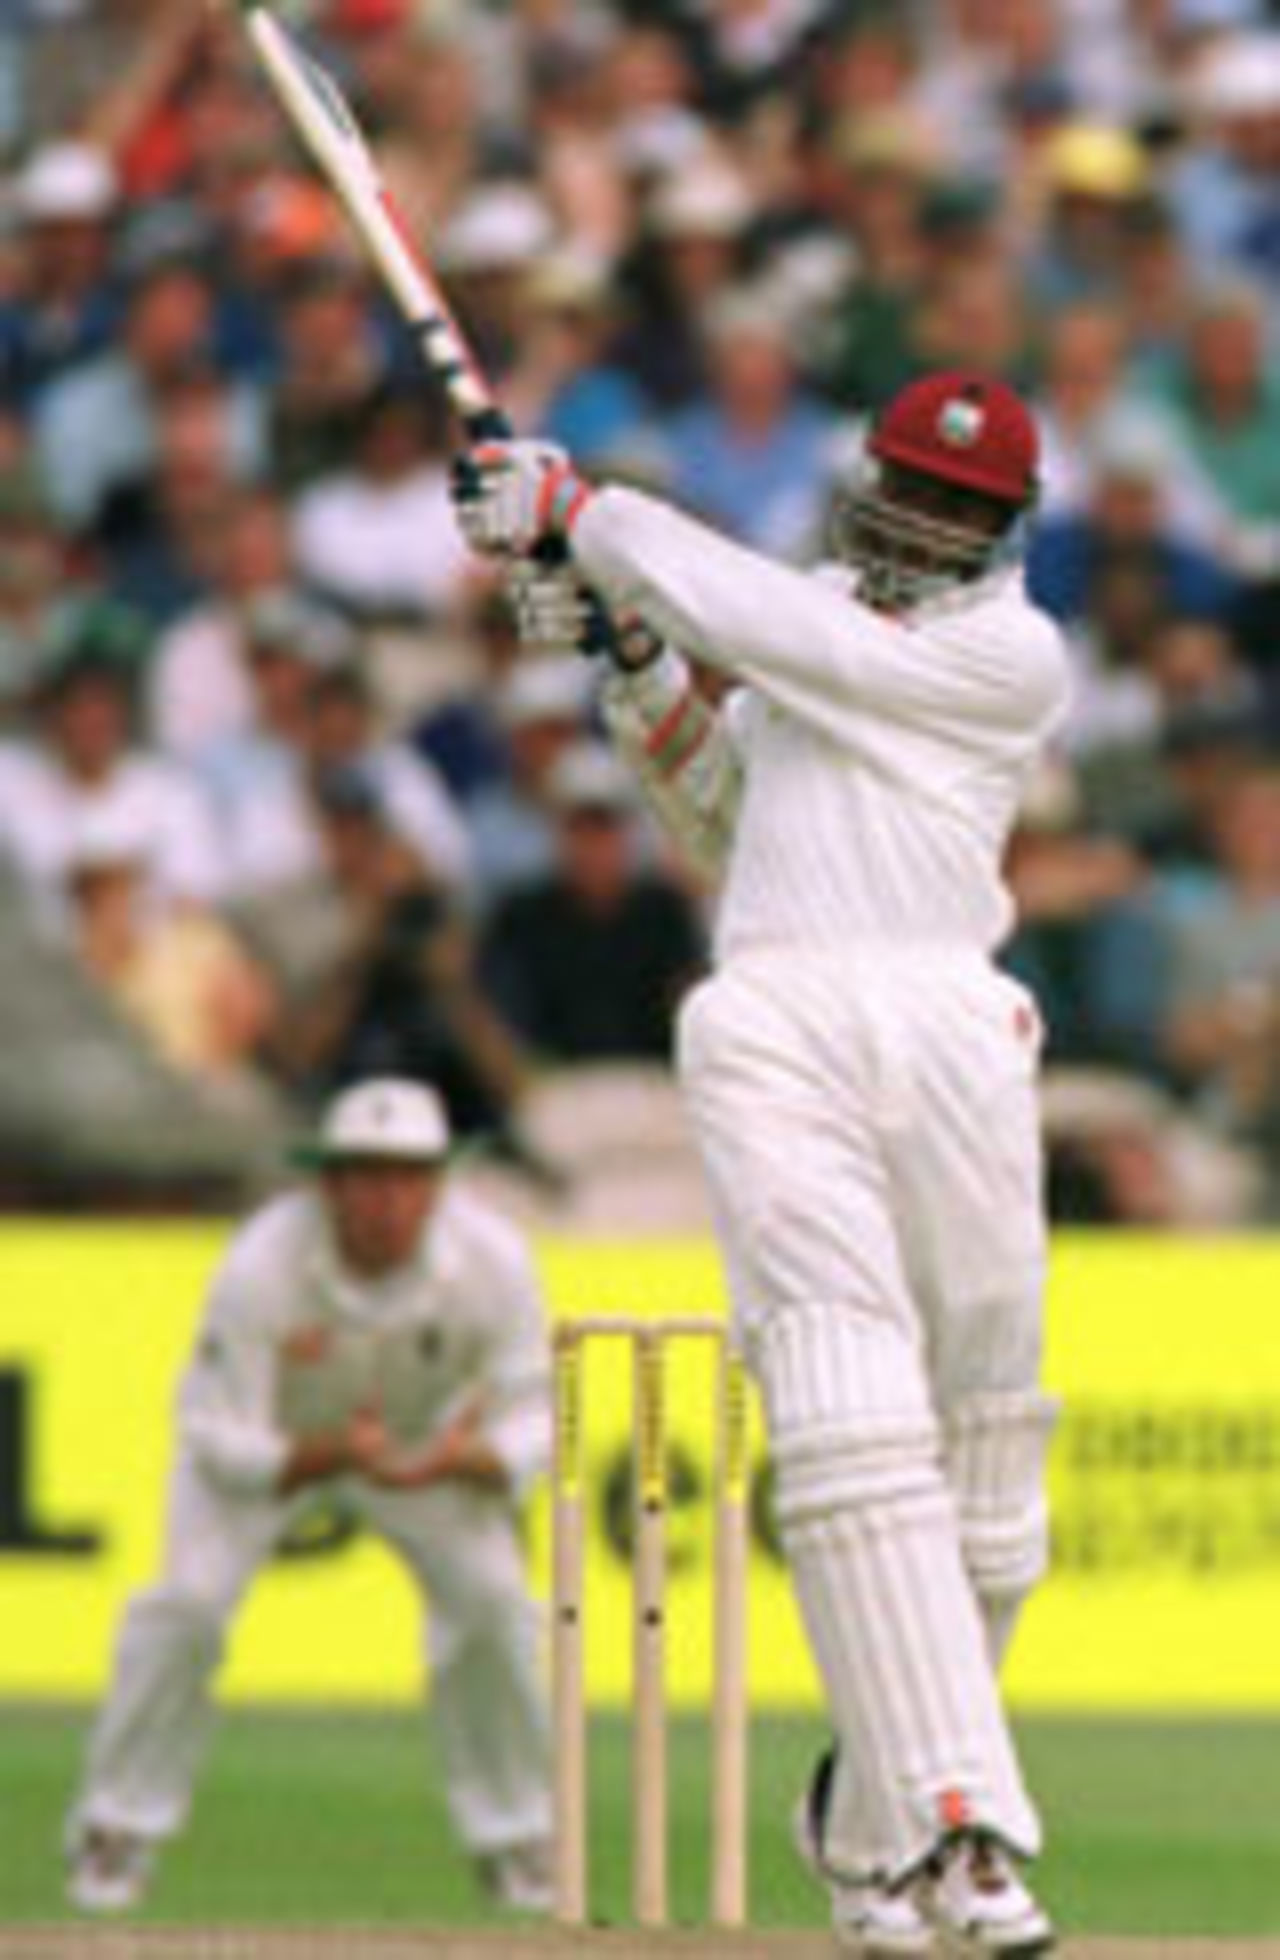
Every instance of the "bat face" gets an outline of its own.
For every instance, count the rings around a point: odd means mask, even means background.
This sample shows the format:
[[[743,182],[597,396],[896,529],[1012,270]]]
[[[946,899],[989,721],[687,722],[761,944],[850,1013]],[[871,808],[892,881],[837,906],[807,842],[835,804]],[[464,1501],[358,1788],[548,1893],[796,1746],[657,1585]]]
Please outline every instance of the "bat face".
[[[240,0],[247,33],[264,76],[304,148],[337,195],[415,341],[426,369],[435,378],[472,441],[512,433],[471,353],[416,241],[411,237],[382,179],[374,156],[338,83],[262,0]]]

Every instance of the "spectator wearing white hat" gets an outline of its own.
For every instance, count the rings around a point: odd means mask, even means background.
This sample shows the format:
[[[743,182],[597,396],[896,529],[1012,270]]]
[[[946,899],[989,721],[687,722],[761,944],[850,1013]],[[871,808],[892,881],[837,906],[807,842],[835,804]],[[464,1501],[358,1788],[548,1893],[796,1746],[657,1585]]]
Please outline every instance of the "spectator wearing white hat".
[[[500,386],[523,352],[525,326],[525,303],[529,279],[542,255],[552,247],[556,231],[552,213],[540,193],[522,180],[506,178],[481,181],[464,197],[435,242],[433,254],[483,371]]]
[[[41,391],[60,374],[105,352],[118,326],[123,298],[110,269],[111,227],[119,196],[116,174],[108,155],[86,143],[61,139],[38,148],[9,184],[9,204],[18,228],[17,289],[0,298],[0,400],[29,409]]]
[[[755,214],[754,197],[740,169],[727,157],[710,148],[677,163],[651,183],[643,203],[636,249],[626,270],[630,291],[631,324],[620,334],[616,357],[661,406],[673,409],[693,399],[707,380],[707,350],[699,329],[706,310],[744,272],[749,235]]]
[[[1280,27],[1219,36],[1186,80],[1184,111],[1198,140],[1178,162],[1172,181],[1172,204],[1189,248],[1201,266],[1248,275],[1266,283],[1274,308],[1280,301]]]

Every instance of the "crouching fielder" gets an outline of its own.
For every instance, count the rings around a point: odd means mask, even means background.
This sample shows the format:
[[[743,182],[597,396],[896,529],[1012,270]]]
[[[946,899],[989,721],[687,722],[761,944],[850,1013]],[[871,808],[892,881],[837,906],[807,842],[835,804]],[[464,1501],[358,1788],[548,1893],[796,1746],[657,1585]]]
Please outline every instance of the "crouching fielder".
[[[679,1072],[709,1178],[743,1349],[760,1385],[770,1432],[782,1539],[837,1735],[797,1820],[802,1852],[828,1883],[841,1942],[861,1954],[924,1954],[939,1931],[981,1954],[1032,1955],[1050,1946],[1051,1928],[1016,1867],[1041,1841],[997,1693],[996,1668],[1020,1604],[1045,1564],[1043,1460],[1052,1414],[1038,1387],[1045,1246],[1035,1094],[1039,1023],[1029,997],[991,964],[1012,917],[1000,860],[1026,778],[1065,705],[1065,663],[1053,625],[1029,605],[1009,544],[1035,493],[1036,433],[1016,396],[985,378],[946,372],[912,385],[886,409],[871,432],[869,478],[846,512],[841,560],[815,577],[767,562],[644,494],[583,484],[561,452],[525,442],[482,448],[458,476],[459,519],[476,549],[525,554],[554,536],[618,618],[637,617],[667,648],[623,632],[620,656],[644,663],[609,684],[611,720],[703,864],[724,862],[715,973],[686,1000],[679,1031]],[[739,683],[715,715],[693,694],[678,648]]]
[[[250,1579],[321,1490],[344,1514],[371,1527],[400,1554],[429,1606],[430,1695],[455,1830],[500,1901],[539,1910],[549,1904],[550,1828],[548,1738],[534,1610],[526,1591],[515,1502],[546,1465],[550,1443],[548,1350],[539,1288],[525,1247],[501,1219],[447,1182],[448,1125],[436,1093],[410,1081],[379,1078],[346,1091],[333,1102],[309,1157],[317,1184],[270,1201],[239,1230],[213,1283],[199,1343],[180,1392],[179,1445],[160,1582],[130,1602],[120,1631],[113,1685],[92,1736],[84,1781],[68,1827],[71,1900],[85,1911],[125,1910],[141,1900],[158,1845],[181,1829],[211,1722],[208,1685],[223,1650],[224,1632]]]

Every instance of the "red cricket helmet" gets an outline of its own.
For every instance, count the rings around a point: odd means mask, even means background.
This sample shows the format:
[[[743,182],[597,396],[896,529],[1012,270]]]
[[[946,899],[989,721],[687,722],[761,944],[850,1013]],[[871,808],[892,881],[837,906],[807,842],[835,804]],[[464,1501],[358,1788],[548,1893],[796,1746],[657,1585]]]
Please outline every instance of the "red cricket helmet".
[[[868,442],[869,453],[880,462],[895,464],[953,485],[980,492],[1020,509],[1033,502],[1037,493],[1038,438],[1032,418],[1017,394],[1004,383],[972,372],[949,370],[930,374],[904,387],[875,419]]]

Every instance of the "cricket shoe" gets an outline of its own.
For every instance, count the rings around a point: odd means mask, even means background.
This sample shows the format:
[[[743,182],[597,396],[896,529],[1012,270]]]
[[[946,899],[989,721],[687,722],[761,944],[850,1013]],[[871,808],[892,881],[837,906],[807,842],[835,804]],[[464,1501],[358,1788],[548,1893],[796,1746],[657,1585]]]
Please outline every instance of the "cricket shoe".
[[[550,1914],[554,1903],[553,1859],[550,1841],[537,1840],[512,1846],[482,1856],[479,1862],[481,1883],[494,1903],[508,1910],[536,1914]]]
[[[982,1834],[963,1834],[947,1844],[928,1868],[920,1895],[923,1907],[947,1950],[974,1960],[1031,1960],[1050,1951],[1055,1942],[1051,1922],[1018,1874],[1011,1857],[995,1839]]]
[[[67,1888],[68,1900],[75,1909],[88,1914],[103,1915],[129,1912],[141,1904],[148,1888],[156,1849],[152,1841],[123,1830],[91,1825],[86,1827],[71,1851]]]
[[[833,1934],[841,1951],[864,1960],[910,1960],[933,1953],[934,1933],[910,1891],[894,1888],[880,1881],[855,1882],[841,1877],[828,1868],[824,1854],[825,1825],[836,1761],[836,1748],[830,1747],[819,1759],[808,1788],[793,1811],[793,1839],[798,1855],[809,1871],[826,1886],[830,1901]]]

